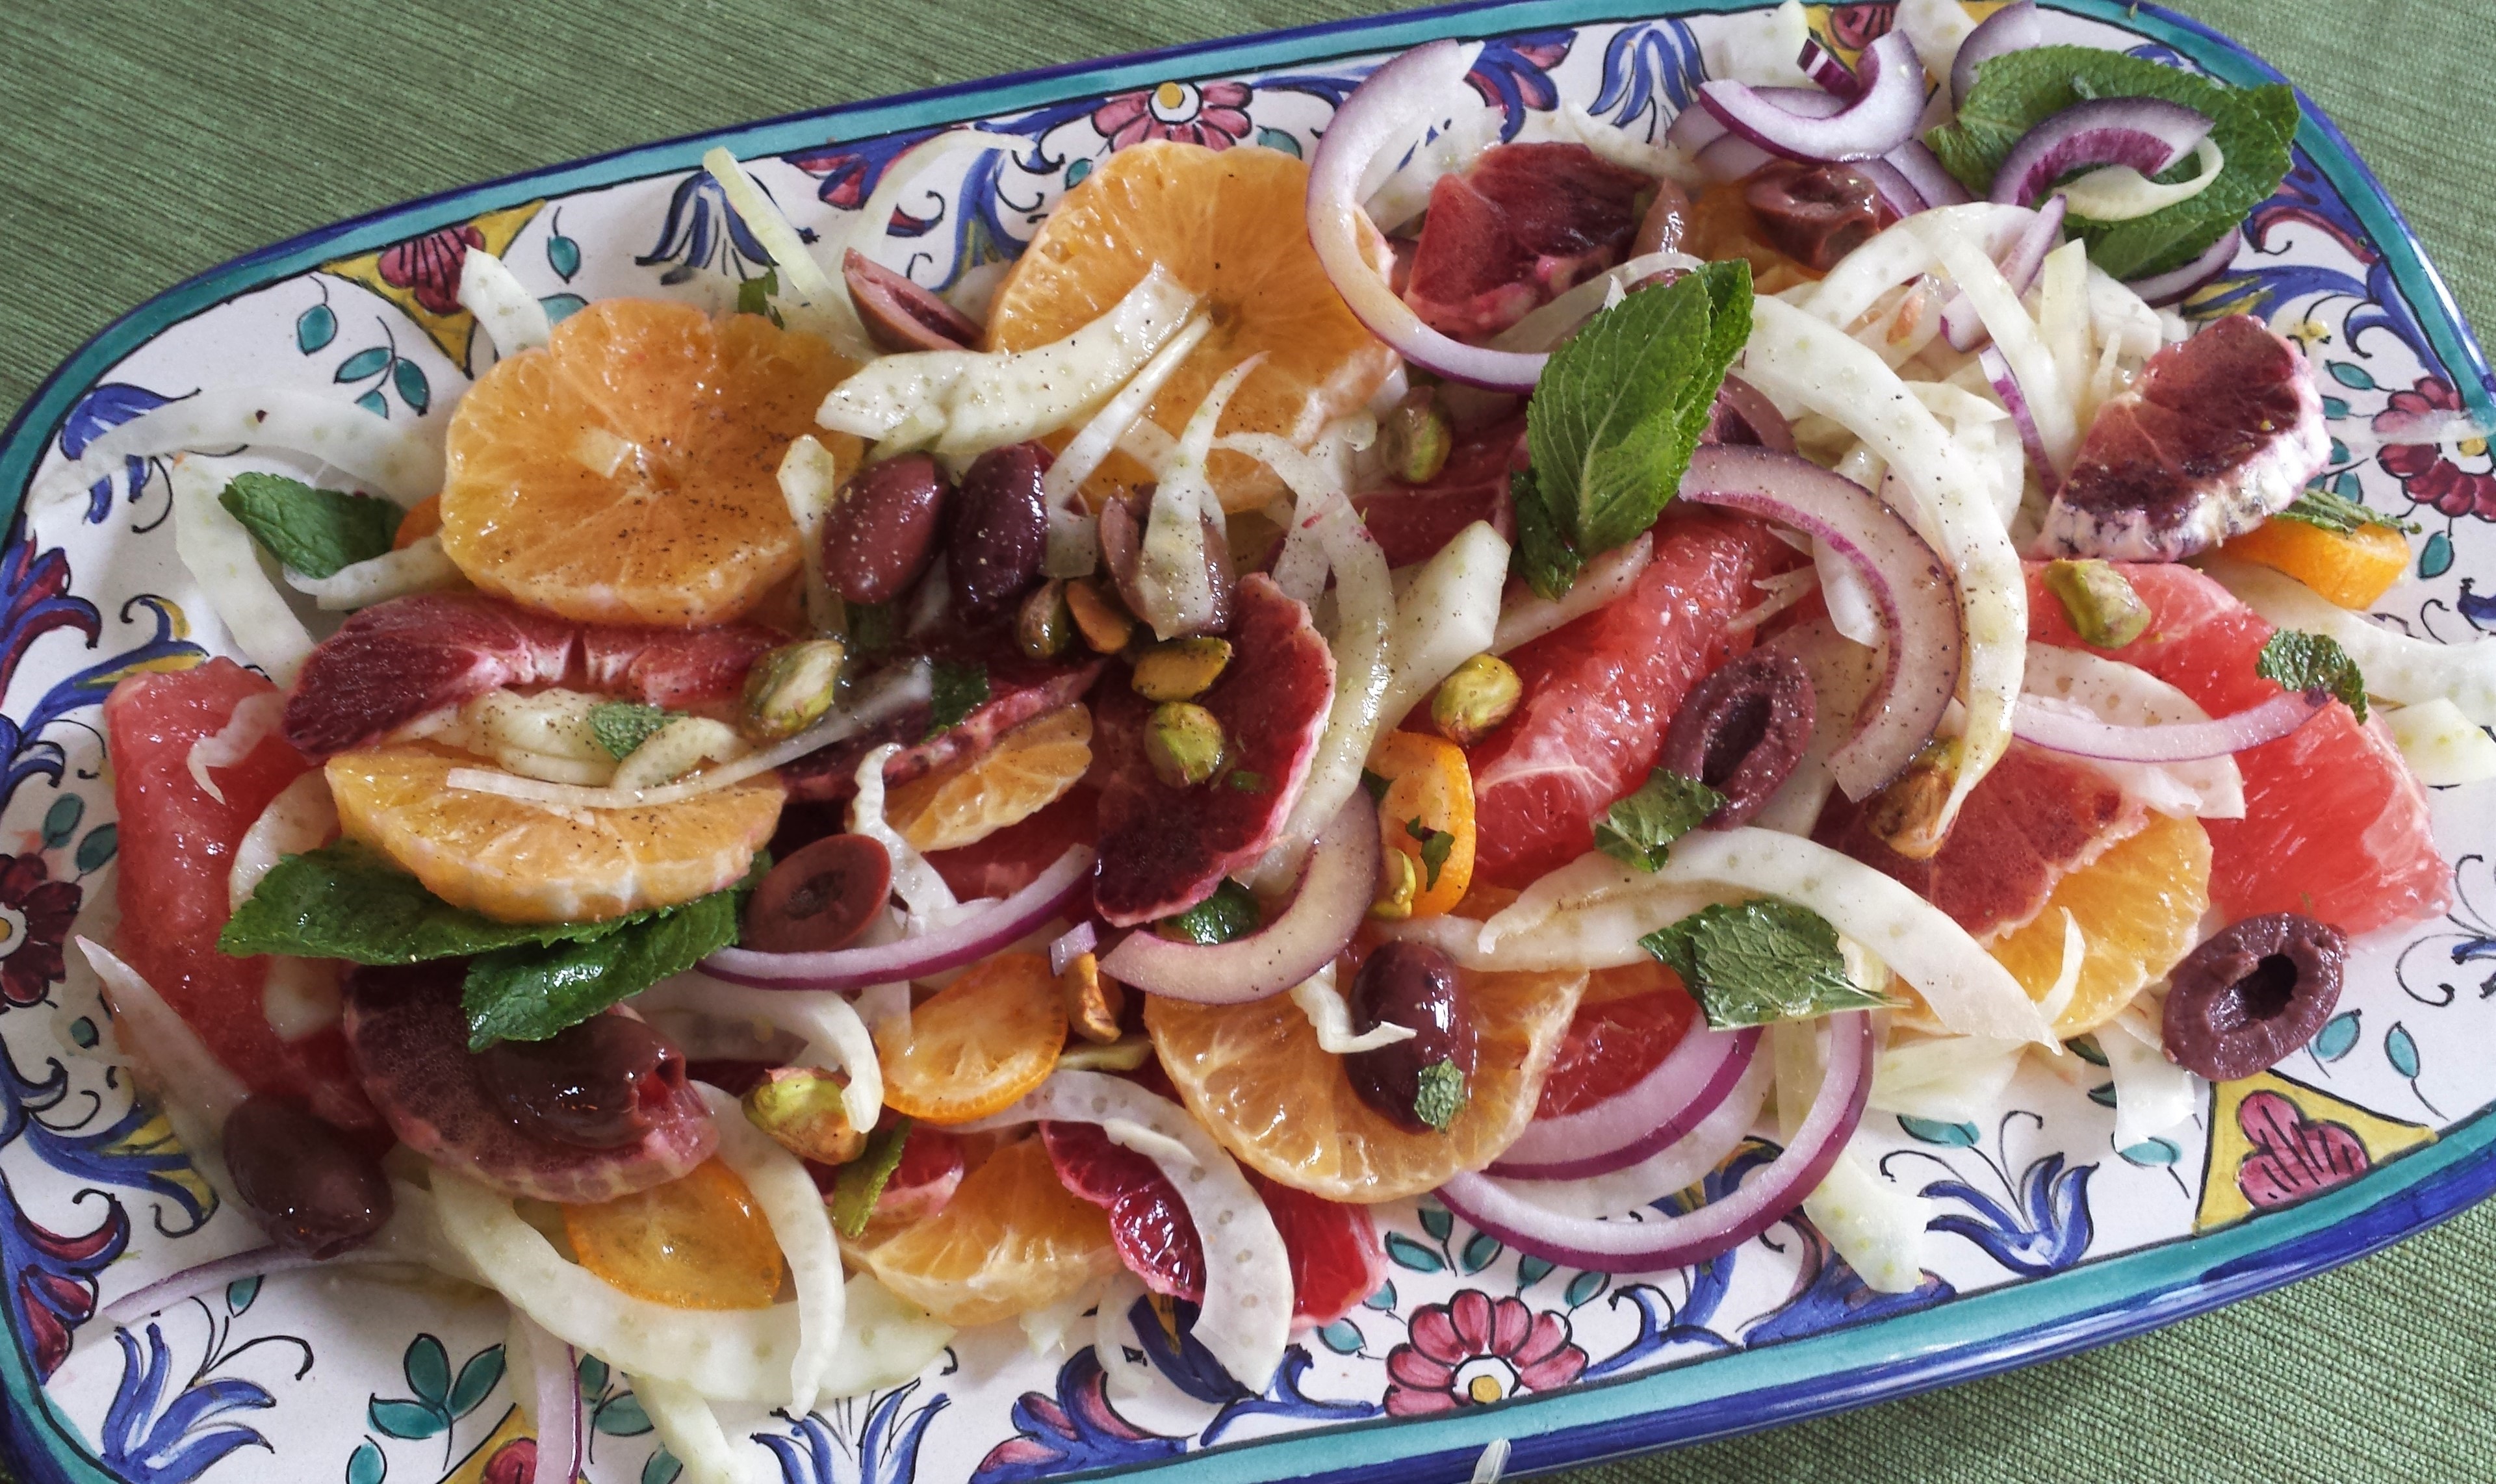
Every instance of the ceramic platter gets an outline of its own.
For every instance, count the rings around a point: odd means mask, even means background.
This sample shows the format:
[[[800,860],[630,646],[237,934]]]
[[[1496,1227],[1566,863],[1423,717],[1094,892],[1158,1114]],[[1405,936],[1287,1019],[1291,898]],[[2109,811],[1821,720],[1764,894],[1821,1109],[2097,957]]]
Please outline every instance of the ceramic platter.
[[[1148,1373],[1139,1395],[1113,1394],[1088,1334],[1038,1354],[1015,1325],[971,1335],[911,1382],[804,1415],[751,1415],[753,1476],[804,1484],[1002,1483],[1118,1471],[1177,1479],[1463,1479],[1497,1438],[1521,1471],[1755,1429],[1987,1373],[2138,1332],[2349,1260],[2458,1210],[2496,1183],[2496,883],[2485,856],[2486,792],[2437,796],[2436,827],[2456,876],[2452,915],[2362,943],[2339,1011],[2310,1046],[2263,1076],[2208,1089],[2197,1121],[2166,1137],[2115,1148],[2111,1083],[2085,1042],[2057,1070],[2033,1058],[1989,1118],[1952,1125],[1873,1116],[1886,1177],[1932,1202],[1931,1270],[1913,1293],[1872,1293],[1799,1218],[1698,1269],[1615,1280],[1522,1257],[1426,1201],[1382,1208],[1392,1279],[1350,1317],[1295,1339],[1280,1371],[1253,1396],[1152,1324],[1126,1326],[1120,1365]],[[512,1484],[530,1446],[504,1370],[499,1301],[337,1273],[249,1281],[117,1331],[93,1315],[144,1283],[259,1240],[215,1199],[114,1066],[95,983],[64,941],[109,912],[116,833],[96,708],[117,677],[238,652],[173,556],[163,467],[139,460],[84,499],[16,516],[0,556],[0,1254],[7,1461],[23,1484],[224,1481]],[[937,128],[977,120],[997,147],[949,156],[907,190],[882,257],[934,287],[1015,256],[1050,203],[1114,149],[1156,138],[1307,151],[1336,106],[1383,56],[1439,36],[1489,39],[1468,81],[1516,128],[1562,104],[1646,139],[1689,102],[1741,20],[1733,3],[1542,0],[1379,18],[1047,71],[752,125],[449,193],[269,247],[174,289],[111,325],[47,382],[0,445],[0,490],[14,509],[33,477],[118,422],[205,387],[296,387],[431,434],[493,352],[453,297],[464,242],[496,251],[557,316],[602,295],[667,295],[724,310],[768,262],[696,162],[714,143],[733,148],[799,225],[822,232],[861,207],[897,153]],[[2342,136],[2308,104],[2291,176],[2252,217],[2232,270],[2191,301],[2194,315],[2252,311],[2308,347],[2335,435],[2332,482],[2425,528],[2383,621],[2448,640],[2496,621],[2495,472],[2483,443],[2372,452],[2371,421],[2387,413],[2489,409],[2489,371],[2416,240]],[[2252,84],[2277,76],[2232,43],[2153,6],[2052,0],[2051,38],[2126,50]],[[590,1358],[579,1369],[596,1484],[668,1484],[677,1471],[623,1378]],[[1813,6],[1811,26],[1846,57],[1889,24],[1889,4]],[[1773,1152],[1755,1142],[1709,1181],[1718,1189]]]

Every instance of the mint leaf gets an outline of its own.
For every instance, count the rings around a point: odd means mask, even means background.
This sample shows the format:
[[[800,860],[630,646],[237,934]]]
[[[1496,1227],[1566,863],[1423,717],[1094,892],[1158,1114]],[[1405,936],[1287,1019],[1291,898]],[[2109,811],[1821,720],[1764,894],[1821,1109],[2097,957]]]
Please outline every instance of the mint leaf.
[[[908,1116],[897,1116],[892,1126],[871,1132],[861,1156],[839,1168],[830,1203],[833,1223],[841,1235],[855,1241],[863,1235],[883,1192],[900,1162],[914,1122]]]
[[[2369,524],[2385,525],[2409,535],[2421,529],[2418,522],[2398,519],[2373,510],[2364,505],[2321,486],[2311,486],[2302,491],[2293,503],[2271,517],[2300,522],[2339,535],[2349,535]]]
[[[514,946],[477,957],[469,966],[461,996],[474,1052],[500,1040],[543,1040],[668,977],[684,973],[710,954],[736,942],[744,888],[740,886],[706,895],[673,908],[640,916],[600,937],[553,944]]]
[[[2151,96],[2193,108],[2215,121],[2210,137],[2225,158],[2219,177],[2198,195],[2133,221],[2106,224],[2072,215],[2067,230],[2087,241],[2089,262],[2117,278],[2134,278],[2182,265],[2222,237],[2277,189],[2292,165],[2291,146],[2301,117],[2293,90],[2282,84],[2238,89],[2145,59],[2087,46],[2051,45],[1997,56],[1984,62],[1954,122],[1933,130],[1926,139],[1946,167],[1981,201],[1989,192],[1996,170],[2016,141],[2044,120],[2085,100]],[[2189,157],[2167,174],[2171,179],[2187,178],[2199,166]]]
[[[932,716],[925,737],[931,738],[959,724],[971,713],[989,698],[989,683],[984,664],[938,661],[933,664],[931,678]]]
[[[1440,874],[1451,852],[1455,840],[1453,833],[1425,826],[1417,818],[1406,821],[1404,827],[1408,836],[1420,844],[1420,855],[1424,867],[1424,889],[1434,889]]]
[[[891,603],[851,604],[847,606],[849,636],[860,656],[869,659],[880,659],[889,654],[898,642],[898,622]]]
[[[1418,1075],[1418,1090],[1414,1105],[1414,1113],[1423,1124],[1444,1134],[1468,1102],[1467,1080],[1462,1070],[1451,1060],[1443,1060],[1420,1069]]]
[[[738,285],[735,307],[737,312],[766,317],[776,325],[782,325],[782,316],[772,307],[771,300],[779,292],[777,272],[774,266],[758,278],[742,280]]]
[[[1184,912],[1159,920],[1155,927],[1165,939],[1205,945],[1228,943],[1255,932],[1262,924],[1262,908],[1254,895],[1236,882],[1227,879],[1221,881],[1210,896]]]
[[[626,757],[680,715],[647,704],[614,701],[602,704],[592,709],[589,720],[594,738],[603,749],[619,760]]]
[[[1512,500],[1518,539],[1513,553],[1512,571],[1528,583],[1538,595],[1552,602],[1566,596],[1585,563],[1544,501],[1532,470],[1522,470],[1511,474]]]
[[[1615,803],[1595,828],[1596,848],[1638,869],[1652,872],[1668,860],[1669,844],[1698,825],[1728,801],[1724,794],[1700,782],[1659,767],[1638,790]]]
[[[2257,674],[2291,691],[2325,691],[2346,703],[2361,723],[2368,718],[2368,703],[2363,678],[2356,663],[2335,640],[2327,635],[2281,629],[2261,648],[2255,667]]]
[[[1858,987],[1847,975],[1835,929],[1816,912],[1794,904],[1771,898],[1737,904],[1716,904],[1640,940],[1641,946],[1677,973],[1700,1002],[1711,1028],[1730,1029],[1809,1018],[1841,1010],[1880,1008],[1888,1002]]]
[[[1360,775],[1361,786],[1374,803],[1383,803],[1385,795],[1391,783],[1387,777],[1364,767]]]
[[[297,480],[268,474],[248,473],[235,476],[219,495],[219,503],[267,550],[287,567],[308,577],[328,577],[345,567],[389,553],[404,512],[392,502],[368,496],[314,487]]]

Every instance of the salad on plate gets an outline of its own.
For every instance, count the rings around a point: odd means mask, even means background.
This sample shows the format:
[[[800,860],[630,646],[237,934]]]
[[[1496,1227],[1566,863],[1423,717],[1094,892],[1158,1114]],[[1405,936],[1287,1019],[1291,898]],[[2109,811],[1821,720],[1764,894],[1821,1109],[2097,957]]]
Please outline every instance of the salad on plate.
[[[1358,1307],[1387,1273],[1371,1206],[1423,1195],[1543,1263],[1635,1274],[1702,1264],[1802,1211],[1873,1290],[1918,1285],[1925,1213],[1856,1147],[1866,1110],[1987,1109],[2023,1065],[2091,1036],[2114,1082],[2119,1146],[2190,1119],[2200,1080],[2247,1078],[2304,1046],[2333,1014],[2353,941],[2447,905],[2424,788],[2496,778],[2490,652],[2416,640],[2362,616],[2410,567],[2400,525],[2316,483],[2331,447],[2303,349],[2255,317],[2182,318],[2290,167],[2295,97],[2047,39],[2037,9],[1909,2],[1850,66],[1777,10],[1653,139],[1554,109],[1510,139],[1465,79],[1476,46],[1439,41],[1385,61],[1343,102],[1311,156],[1166,139],[1130,144],[1064,193],[1018,259],[934,293],[868,253],[913,172],[994,137],[961,127],[903,153],[847,235],[808,242],[726,150],[703,165],[773,266],[725,317],[661,299],[600,298],[556,322],[483,246],[465,249],[457,293],[498,353],[433,443],[343,403],[243,386],[206,390],[104,432],[36,489],[62,499],[134,455],[170,455],[177,555],[246,658],[123,679],[105,707],[120,838],[116,907],[79,924],[124,1055],[216,1189],[266,1240],[119,1299],[131,1317],[251,1274],[376,1262],[499,1293],[542,1460],[580,1462],[579,1357],[620,1371],[694,1480],[738,1477],[727,1417],[892,1385],[935,1362],[960,1329],[1014,1322],[1047,1350],[1141,1300],[1252,1393],[1298,1333]],[[1757,1133],[1776,1151],[1709,1200],[1697,1188]],[[1143,1385],[1124,1345],[1101,1345],[1112,1388]]]

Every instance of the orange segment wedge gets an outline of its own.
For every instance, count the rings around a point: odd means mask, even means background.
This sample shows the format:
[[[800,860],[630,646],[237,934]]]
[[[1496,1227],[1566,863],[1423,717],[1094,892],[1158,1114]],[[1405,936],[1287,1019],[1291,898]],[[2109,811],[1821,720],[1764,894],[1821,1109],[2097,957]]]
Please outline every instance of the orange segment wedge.
[[[1358,1098],[1336,1057],[1322,1050],[1306,1015],[1288,995],[1236,1005],[1201,1005],[1162,997],[1147,997],[1144,1020],[1164,1067],[1193,1113],[1232,1153],[1270,1179],[1338,1202],[1377,1203],[1432,1190],[1455,1172],[1485,1166],[1516,1139],[1532,1117],[1545,1073],[1586,984],[1583,974],[1466,974],[1466,1007],[1477,1031],[1477,1067],[1465,1107],[1446,1133],[1410,1133],[1388,1122]]]
[[[773,774],[668,805],[629,809],[568,809],[448,788],[452,769],[482,765],[468,755],[420,744],[340,754],[325,769],[346,837],[383,851],[447,901],[506,922],[595,921],[648,908],[671,907],[731,885],[743,878],[776,825],[785,794]]]
[[[1005,1109],[1045,1078],[1054,1067],[1068,1030],[1064,997],[1043,955],[1006,952],[980,963],[913,1010],[906,1022],[898,1016],[886,1019],[875,1033],[888,1105],[899,1113],[940,1124],[965,1123]]]
[[[2086,948],[2076,991],[2052,1027],[2058,1038],[2067,1039],[2095,1030],[2119,1013],[2147,984],[2163,976],[2195,945],[2201,917],[2209,906],[2210,844],[2199,820],[2152,815],[2146,826],[2057,883],[2038,918],[1989,945],[1992,955],[2013,974],[2034,1000],[2044,1000],[2060,973],[2065,941],[2064,912],[2070,911],[2085,939]]]
[[[1040,1140],[1035,1137],[1005,1147],[970,1173],[939,1212],[862,1253],[865,1263],[890,1290],[949,1324],[966,1328],[1013,1317],[1065,1299],[1119,1267],[1106,1211],[1066,1191]]]
[[[2225,543],[2221,554],[2267,566],[2294,577],[2336,605],[2355,610],[2367,610],[2407,570],[2411,553],[2405,536],[2393,526],[2369,523],[2344,535],[2299,520],[2275,518]]]
[[[1005,733],[994,745],[963,762],[902,785],[888,795],[886,817],[907,843],[921,852],[959,849],[1030,817],[1070,791],[1090,767],[1092,725],[1089,711],[1078,703],[1040,716]]]
[[[628,1294],[678,1308],[703,1310],[755,1309],[772,1305],[785,1273],[781,1248],[745,1182],[714,1158],[675,1180],[609,1202],[562,1207],[565,1234],[580,1265]]]
[[[447,553],[477,587],[537,609],[582,621],[701,627],[736,619],[799,566],[796,534],[777,482],[777,468],[792,440],[814,429],[813,417],[828,389],[853,368],[821,341],[745,314],[717,321],[690,306],[638,298],[593,302],[556,326],[549,345],[500,361],[462,398],[449,431],[441,532]],[[860,450],[855,438],[819,434],[846,474]]]
[[[1308,168],[1294,156],[1253,145],[1218,151],[1197,144],[1154,140],[1116,152],[1065,197],[999,288],[987,326],[991,349],[1021,350],[1055,341],[1106,312],[1158,262],[1180,282],[1205,296],[1215,328],[1164,387],[1148,412],[1153,422],[1176,435],[1219,376],[1252,354],[1268,357],[1239,386],[1217,431],[1276,433],[1305,447],[1327,422],[1363,407],[1397,363],[1393,352],[1367,332],[1332,288],[1310,243],[1305,226]],[[1251,508],[1282,492],[1281,483],[1263,465],[1236,453],[1217,449],[1207,470],[1228,510]],[[1110,489],[1150,479],[1143,467],[1121,453],[1086,488],[1097,504]]]
[[[1409,914],[1415,918],[1446,914],[1464,899],[1472,880],[1477,842],[1475,802],[1469,761],[1461,749],[1446,739],[1414,732],[1391,731],[1372,749],[1369,768],[1389,780],[1380,803],[1380,823],[1385,846],[1409,857],[1419,887]]]

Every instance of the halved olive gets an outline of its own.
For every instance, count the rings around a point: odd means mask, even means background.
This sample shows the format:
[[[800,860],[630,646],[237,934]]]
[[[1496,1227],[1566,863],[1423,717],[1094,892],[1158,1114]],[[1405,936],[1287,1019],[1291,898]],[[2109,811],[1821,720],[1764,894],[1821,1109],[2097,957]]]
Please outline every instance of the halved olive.
[[[815,841],[773,866],[747,903],[741,945],[766,952],[808,952],[837,949],[851,943],[886,906],[891,891],[891,861],[882,844],[858,834],[839,834]]]

